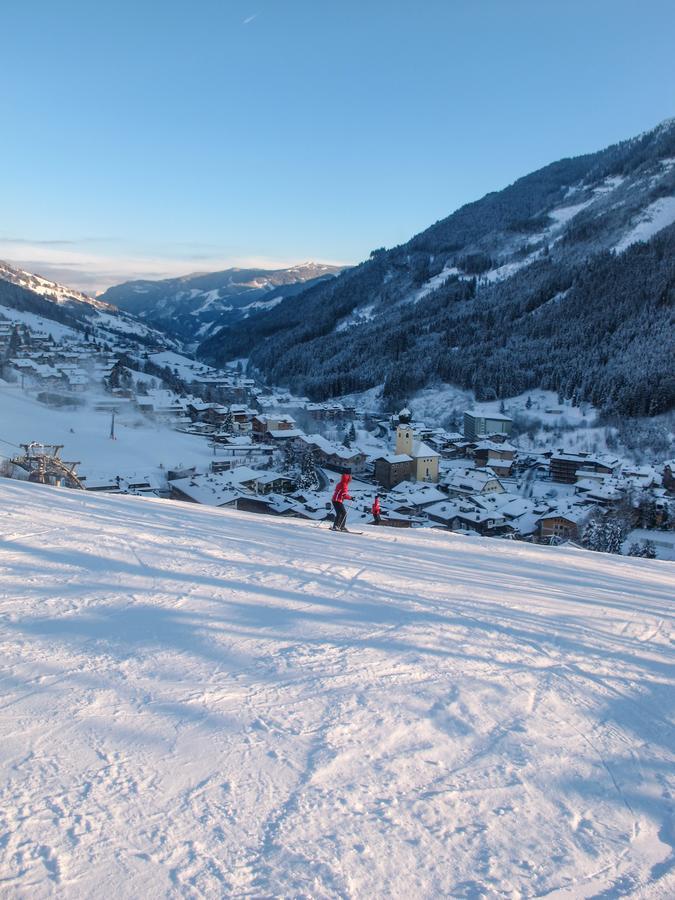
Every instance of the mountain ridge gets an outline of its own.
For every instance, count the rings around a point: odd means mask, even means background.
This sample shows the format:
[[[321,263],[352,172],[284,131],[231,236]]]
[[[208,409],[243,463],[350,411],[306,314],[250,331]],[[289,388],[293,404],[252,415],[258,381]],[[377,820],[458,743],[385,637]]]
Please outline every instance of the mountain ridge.
[[[675,213],[675,120],[664,122],[651,131],[591,154],[556,161],[452,213],[397,247],[372,251],[370,258],[326,284],[314,286],[292,300],[221,331],[200,344],[201,358],[217,364],[231,357],[247,357],[267,379],[319,399],[369,389],[383,383],[383,396],[393,404],[439,379],[475,390],[479,400],[542,387],[591,398],[593,382],[602,383],[606,411],[642,415],[673,408],[675,392],[665,361],[675,290],[671,259]],[[617,396],[622,382],[634,380],[632,370],[640,367],[645,350],[637,339],[644,322],[641,305],[627,294],[632,264],[647,267],[642,274],[656,292],[649,296],[660,334],[648,352],[650,374],[657,370],[660,398],[655,407],[645,400],[648,385],[644,378],[626,404]],[[574,309],[584,326],[587,360],[566,358],[559,372],[547,372],[540,362],[542,336],[522,338],[512,319],[529,326],[512,295],[516,287],[528,311],[536,309],[550,340],[557,334],[564,343],[579,339],[560,314]],[[613,258],[605,264],[606,285],[592,285],[585,275],[592,260],[605,254]],[[471,326],[474,311],[482,319],[490,340],[481,335],[481,359],[470,353],[477,336]],[[618,328],[626,338],[608,362],[605,344]],[[653,255],[631,252],[639,242],[661,241]],[[608,319],[604,305],[611,295],[618,317]]]
[[[144,321],[162,329],[188,343],[197,340],[202,340],[215,330],[227,324],[233,324],[248,317],[255,310],[272,308],[284,299],[292,296],[309,286],[333,277],[346,267],[310,262],[285,268],[269,269],[250,267],[234,267],[214,272],[200,272],[166,279],[129,281],[112,287],[100,295],[101,299],[138,316]]]
[[[112,337],[136,340],[141,344],[167,344],[176,348],[176,343],[134,316],[104,301],[41,276],[0,261],[0,317],[22,318],[42,327],[49,327],[49,323],[55,323],[75,331],[98,334],[104,343]]]

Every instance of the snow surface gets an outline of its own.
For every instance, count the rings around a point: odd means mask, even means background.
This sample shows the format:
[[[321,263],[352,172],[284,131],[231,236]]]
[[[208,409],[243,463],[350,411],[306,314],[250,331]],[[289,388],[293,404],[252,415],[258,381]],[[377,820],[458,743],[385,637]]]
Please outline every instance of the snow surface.
[[[451,276],[460,274],[460,270],[456,267],[446,265],[442,271],[429,279],[404,302],[409,302],[416,303],[428,295],[442,286]]]
[[[103,497],[0,479],[0,894],[4,897],[270,897],[674,897],[673,823],[673,564],[438,533],[366,528],[363,536],[337,535],[305,521],[277,520],[165,501]]]
[[[81,461],[77,471],[91,479],[141,472],[162,479],[167,468],[190,466],[208,467],[213,455],[204,437],[178,432],[133,410],[123,411],[117,416],[115,426],[116,440],[110,440],[111,416],[109,412],[99,412],[88,406],[76,409],[53,408],[40,403],[14,385],[8,385],[0,381],[0,439],[16,445],[33,441],[63,444],[62,458],[71,461]],[[0,457],[13,455],[18,450],[5,443],[0,443]],[[101,393],[100,398],[110,402],[112,396]],[[97,398],[86,393],[85,398],[94,402]]]
[[[0,321],[6,319],[14,323],[21,323],[26,325],[33,331],[42,333],[46,335],[50,334],[57,340],[61,340],[65,338],[81,338],[82,333],[70,327],[53,320],[38,315],[31,312],[9,308],[0,307]]]
[[[555,209],[549,213],[549,217],[553,219],[555,223],[550,230],[554,230],[566,224],[580,212],[587,207],[593,202],[594,198],[592,197],[579,203]]]
[[[621,240],[614,249],[619,253],[638,241],[647,241],[659,231],[675,222],[675,197],[663,197],[650,204],[642,213],[637,223]]]

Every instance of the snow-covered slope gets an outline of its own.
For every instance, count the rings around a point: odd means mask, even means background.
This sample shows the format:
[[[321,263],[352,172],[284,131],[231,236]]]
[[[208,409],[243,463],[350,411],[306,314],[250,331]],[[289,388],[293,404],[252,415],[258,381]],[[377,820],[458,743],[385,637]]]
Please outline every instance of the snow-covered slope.
[[[59,333],[65,328],[77,331],[88,331],[94,339],[98,339],[105,343],[113,342],[117,338],[175,346],[175,342],[129,313],[119,310],[115,306],[34,274],[15,268],[0,260],[0,317],[10,318],[15,321],[23,321],[31,327]]]
[[[87,394],[88,405],[77,408],[53,408],[39,402],[15,385],[8,385],[0,379],[0,437],[5,443],[0,443],[0,457],[14,455],[21,444],[33,441],[63,445],[63,458],[80,462],[78,470],[89,482],[134,473],[150,476],[155,482],[164,483],[167,469],[196,465],[207,468],[212,458],[212,452],[203,437],[179,432],[160,422],[148,419],[136,410],[121,408],[117,414],[115,424],[116,440],[110,440],[110,411],[96,411],[95,404],[102,397],[91,388]],[[111,395],[102,395],[109,400]]]
[[[672,565],[454,536],[370,528],[363,536],[336,535],[313,525],[149,500],[107,498],[0,480],[0,893],[4,897],[476,897],[672,897],[675,892],[672,809],[673,771]]]
[[[7,263],[0,261],[0,279],[19,286],[42,296],[60,305],[82,304],[98,309],[111,312],[116,310],[109,304],[35,274],[11,266]]]

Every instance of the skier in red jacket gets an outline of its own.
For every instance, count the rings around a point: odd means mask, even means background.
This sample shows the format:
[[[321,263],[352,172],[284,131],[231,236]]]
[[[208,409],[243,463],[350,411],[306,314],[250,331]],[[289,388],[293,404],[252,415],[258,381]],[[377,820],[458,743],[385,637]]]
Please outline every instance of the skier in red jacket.
[[[332,530],[346,531],[345,523],[347,514],[344,502],[346,500],[352,499],[348,492],[351,477],[349,473],[344,473],[333,494],[332,502],[335,512],[335,519]]]
[[[381,522],[381,512],[380,499],[379,495],[380,494],[376,495],[371,509],[374,520],[374,524],[379,525]]]

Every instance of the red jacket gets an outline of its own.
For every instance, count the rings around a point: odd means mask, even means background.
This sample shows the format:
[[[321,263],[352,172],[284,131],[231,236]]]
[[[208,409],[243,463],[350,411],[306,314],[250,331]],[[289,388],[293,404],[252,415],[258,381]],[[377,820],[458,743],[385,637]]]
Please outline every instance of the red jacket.
[[[372,512],[374,516],[380,515],[381,511],[380,502],[379,497],[376,497],[373,503],[372,508]]]
[[[333,501],[340,502],[347,500],[352,499],[348,493],[350,477],[348,474],[343,474],[341,480],[336,487],[333,496]]]

